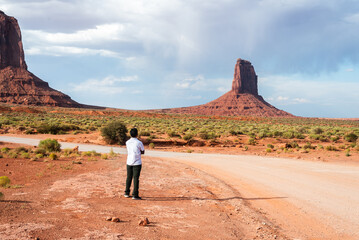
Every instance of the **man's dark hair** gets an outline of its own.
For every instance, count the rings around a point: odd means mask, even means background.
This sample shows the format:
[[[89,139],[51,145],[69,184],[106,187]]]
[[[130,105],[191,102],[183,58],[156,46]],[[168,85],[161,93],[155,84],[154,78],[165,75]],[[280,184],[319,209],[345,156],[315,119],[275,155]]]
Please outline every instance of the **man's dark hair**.
[[[136,128],[132,128],[130,131],[131,138],[132,137],[137,137],[138,135],[138,130]]]

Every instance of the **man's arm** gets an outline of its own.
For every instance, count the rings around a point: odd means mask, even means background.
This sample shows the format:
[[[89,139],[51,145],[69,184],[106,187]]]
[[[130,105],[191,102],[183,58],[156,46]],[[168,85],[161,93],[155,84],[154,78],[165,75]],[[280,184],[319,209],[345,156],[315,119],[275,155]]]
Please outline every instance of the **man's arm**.
[[[141,149],[141,154],[145,154],[145,150],[142,151]]]

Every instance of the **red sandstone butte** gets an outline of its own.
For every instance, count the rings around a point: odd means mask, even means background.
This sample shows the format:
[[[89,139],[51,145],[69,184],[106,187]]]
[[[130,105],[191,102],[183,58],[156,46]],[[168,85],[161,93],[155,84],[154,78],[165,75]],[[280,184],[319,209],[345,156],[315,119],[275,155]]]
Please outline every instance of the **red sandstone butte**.
[[[81,107],[84,106],[72,100],[69,96],[62,93],[49,87],[48,83],[42,80],[27,70],[21,36],[21,32],[17,20],[13,17],[7,16],[4,12],[0,11],[0,102],[16,104],[33,105],[58,106],[61,107]]]
[[[189,114],[202,115],[232,116],[249,116],[272,117],[294,117],[291,114],[276,108],[264,100],[262,96],[258,95],[257,78],[254,68],[250,62],[242,59],[238,59],[235,68],[231,91],[228,92],[217,99],[205,104],[196,106],[158,110],[156,111],[167,113]]]

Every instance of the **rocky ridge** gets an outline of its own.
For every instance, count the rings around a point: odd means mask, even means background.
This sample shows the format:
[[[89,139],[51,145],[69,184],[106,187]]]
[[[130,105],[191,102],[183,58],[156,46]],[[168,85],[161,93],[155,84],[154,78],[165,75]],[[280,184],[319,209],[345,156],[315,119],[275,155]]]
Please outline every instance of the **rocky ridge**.
[[[0,11],[0,102],[15,104],[55,106],[64,107],[83,107],[83,105],[78,103],[70,98],[69,96],[49,87],[48,83],[42,80],[27,70],[21,36],[21,32],[17,20],[13,17],[7,16],[4,12]]]

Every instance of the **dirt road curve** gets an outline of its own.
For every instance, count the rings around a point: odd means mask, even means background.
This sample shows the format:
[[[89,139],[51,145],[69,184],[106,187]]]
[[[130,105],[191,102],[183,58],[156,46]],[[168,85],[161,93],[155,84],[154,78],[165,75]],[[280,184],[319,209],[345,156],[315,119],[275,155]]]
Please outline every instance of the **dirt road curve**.
[[[294,239],[359,239],[359,165],[347,165],[278,158],[251,156],[212,154],[204,154],[146,151],[146,156],[162,158],[171,161],[179,161],[200,169],[224,181],[236,189],[256,208],[284,230],[286,234]],[[95,150],[99,152],[109,152],[112,147],[70,143],[61,143],[64,148],[79,146],[80,151]],[[37,145],[39,140],[23,138],[0,136],[0,141]],[[124,148],[113,148],[114,152],[126,153]]]

